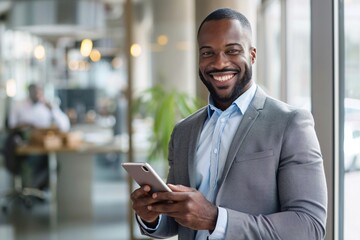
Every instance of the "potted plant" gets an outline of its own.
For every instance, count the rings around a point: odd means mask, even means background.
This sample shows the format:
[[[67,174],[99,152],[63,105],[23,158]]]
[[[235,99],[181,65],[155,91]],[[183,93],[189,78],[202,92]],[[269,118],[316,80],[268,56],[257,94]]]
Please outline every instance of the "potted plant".
[[[140,97],[136,99],[134,106],[134,110],[145,117],[153,117],[152,135],[150,141],[151,145],[148,156],[149,160],[160,159],[167,159],[168,155],[168,146],[173,128],[178,121],[188,116],[205,104],[198,98],[189,96],[188,94],[180,92],[174,89],[172,90],[166,90],[160,85],[156,85],[143,92]]]

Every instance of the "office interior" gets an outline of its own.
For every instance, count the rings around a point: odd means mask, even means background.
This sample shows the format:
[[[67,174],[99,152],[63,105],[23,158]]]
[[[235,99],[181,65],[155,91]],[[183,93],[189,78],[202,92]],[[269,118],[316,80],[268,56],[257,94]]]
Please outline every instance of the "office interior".
[[[357,217],[360,213],[360,192],[357,185],[360,180],[360,44],[360,0],[320,0],[314,1],[282,0],[100,0],[1,0],[0,5],[0,123],[2,148],[7,132],[7,117],[12,104],[27,98],[27,84],[35,82],[43,87],[45,96],[64,111],[70,119],[72,133],[89,147],[67,151],[47,150],[50,161],[50,185],[45,200],[35,202],[29,207],[18,201],[0,212],[0,240],[37,239],[143,239],[135,223],[129,201],[129,192],[136,187],[121,167],[121,163],[127,161],[149,161],[165,179],[167,164],[164,156],[159,154],[149,158],[153,143],[151,138],[155,117],[138,104],[138,100],[156,85],[164,93],[173,92],[184,93],[187,98],[207,101],[207,92],[198,78],[196,32],[198,25],[209,12],[220,7],[232,7],[245,14],[252,24],[254,44],[257,48],[257,58],[254,68],[254,80],[272,96],[288,103],[312,111],[323,156],[328,190],[328,216],[326,228],[326,239],[355,240],[360,237],[360,225]],[[0,157],[0,203],[7,206],[5,195],[14,190],[14,176],[6,167],[4,156]]]

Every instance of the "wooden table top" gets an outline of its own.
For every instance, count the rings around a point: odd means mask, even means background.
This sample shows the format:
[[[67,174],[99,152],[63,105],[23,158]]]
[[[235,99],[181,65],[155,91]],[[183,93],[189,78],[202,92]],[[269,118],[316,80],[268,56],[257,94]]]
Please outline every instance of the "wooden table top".
[[[37,154],[60,153],[95,153],[93,154],[100,153],[98,154],[105,153],[110,153],[115,152],[122,153],[127,152],[120,145],[112,143],[99,145],[90,143],[83,143],[75,147],[71,147],[63,146],[59,148],[55,148],[49,149],[50,148],[45,148],[39,145],[26,145],[28,144],[18,146],[16,151],[17,155],[25,155]]]

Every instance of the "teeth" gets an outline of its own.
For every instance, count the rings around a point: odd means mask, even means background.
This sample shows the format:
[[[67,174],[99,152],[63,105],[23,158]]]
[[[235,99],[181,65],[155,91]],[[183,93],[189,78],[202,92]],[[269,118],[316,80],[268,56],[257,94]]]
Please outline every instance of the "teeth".
[[[214,79],[218,81],[225,81],[230,79],[235,75],[233,74],[229,75],[225,75],[219,76],[213,76]]]

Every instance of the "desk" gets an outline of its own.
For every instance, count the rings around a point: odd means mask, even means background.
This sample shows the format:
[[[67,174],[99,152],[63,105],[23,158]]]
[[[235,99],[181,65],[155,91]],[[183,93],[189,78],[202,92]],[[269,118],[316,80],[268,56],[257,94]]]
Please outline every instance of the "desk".
[[[85,220],[92,221],[92,194],[93,172],[93,160],[94,155],[104,153],[124,152],[119,144],[111,143],[104,145],[85,144],[85,143],[75,148],[69,148],[65,147],[56,149],[46,149],[39,146],[25,145],[18,146],[16,151],[17,155],[26,155],[47,154],[49,163],[50,217],[52,227],[56,227],[58,219],[65,220]],[[60,164],[60,171],[58,171],[58,164]]]

